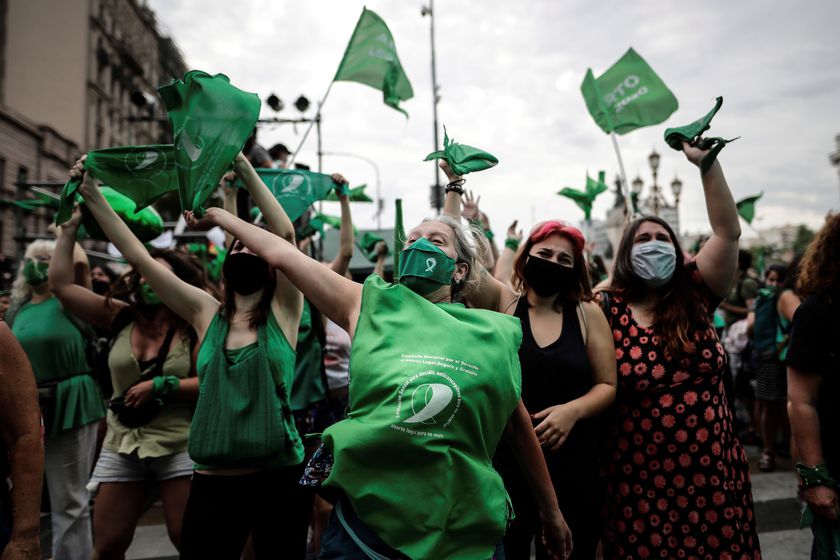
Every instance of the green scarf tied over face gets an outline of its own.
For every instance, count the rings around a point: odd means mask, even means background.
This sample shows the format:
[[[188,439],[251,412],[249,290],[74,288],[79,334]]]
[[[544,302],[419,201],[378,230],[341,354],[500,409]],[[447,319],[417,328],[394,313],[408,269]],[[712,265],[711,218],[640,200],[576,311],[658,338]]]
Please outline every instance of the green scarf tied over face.
[[[109,187],[100,187],[101,193],[113,210],[139,240],[145,242],[154,239],[163,233],[164,223],[160,214],[152,207],[146,207],[138,211],[134,201]],[[80,238],[86,233],[90,238],[105,241],[109,240],[97,221],[83,203],[80,207],[83,217],[82,226],[79,231]]]
[[[118,147],[89,151],[84,164],[85,170],[91,172],[97,179],[110,186],[113,190],[134,202],[134,209],[139,211],[150,205],[167,193],[178,189],[174,146],[169,144]],[[81,183],[81,179],[70,179],[64,186],[60,195],[59,210],[55,220],[57,225],[61,225],[71,217],[74,206],[78,199],[76,193]]]
[[[203,215],[203,205],[217,187],[220,180],[252,132],[259,116],[260,100],[256,94],[245,92],[231,85],[227,76],[220,74],[212,76],[205,72],[194,70],[186,73],[183,79],[158,88],[174,132],[175,158],[179,182],[179,192],[182,211],[191,210],[199,216]]]
[[[709,129],[711,121],[722,105],[723,98],[718,96],[715,105],[706,115],[687,125],[679,127],[666,129],[664,136],[666,143],[672,148],[678,151],[682,151],[682,141],[701,149],[710,151],[702,160],[700,165],[701,173],[706,173],[714,162],[718,154],[726,144],[738,139],[739,137],[727,140],[720,137],[703,138],[702,133]]]
[[[444,253],[441,249],[425,238],[420,238],[401,252],[400,263],[399,282],[420,295],[425,296],[444,286],[450,285],[455,268],[455,260]]]
[[[438,159],[445,159],[455,174],[459,175],[465,175],[471,172],[484,170],[494,166],[498,163],[498,159],[491,154],[482,150],[450,140],[444,126],[445,137],[444,138],[444,150],[428,154],[424,160],[427,161]]]
[[[23,276],[26,282],[31,286],[37,286],[47,281],[48,275],[49,262],[34,260],[36,259],[27,259],[23,268]]]

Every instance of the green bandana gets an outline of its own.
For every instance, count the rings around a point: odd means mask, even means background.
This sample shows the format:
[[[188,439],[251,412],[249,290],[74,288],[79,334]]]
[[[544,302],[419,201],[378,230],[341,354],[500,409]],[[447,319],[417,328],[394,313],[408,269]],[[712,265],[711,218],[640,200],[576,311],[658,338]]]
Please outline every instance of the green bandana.
[[[489,153],[470,146],[461,144],[449,139],[444,125],[445,138],[444,136],[444,150],[434,152],[426,156],[424,161],[428,161],[438,159],[445,159],[455,174],[459,175],[465,175],[471,172],[484,170],[494,166],[498,163],[498,159]]]
[[[350,189],[348,189],[346,194],[351,202],[364,202],[369,203],[374,201],[364,192],[367,186],[366,183],[357,187]],[[338,197],[335,192],[331,192],[325,199],[327,201],[339,201]]]
[[[221,179],[253,130],[259,115],[260,101],[256,94],[245,92],[231,85],[227,76],[220,74],[213,76],[201,71],[194,70],[186,73],[183,78],[158,89],[174,132],[175,158],[179,183],[181,210],[191,210],[202,216],[204,203],[216,189]]]
[[[384,239],[378,235],[371,232],[364,232],[358,240],[357,245],[368,260],[375,263],[378,258],[378,254],[376,251],[376,247],[378,243],[384,241]],[[386,256],[390,255],[390,250],[387,249]]]
[[[455,268],[455,261],[427,239],[420,238],[407,248],[401,251],[400,264],[399,282],[420,295],[428,295],[441,287],[450,285]]]
[[[724,99],[719,96],[716,100],[715,106],[703,117],[687,125],[679,127],[666,129],[664,135],[666,143],[675,150],[682,151],[682,142],[686,142],[701,149],[710,151],[703,159],[700,165],[701,173],[707,172],[715,160],[718,154],[726,144],[739,138],[739,137],[727,140],[720,137],[703,138],[702,133],[709,129],[711,121],[722,105]]]
[[[48,273],[49,263],[30,259],[25,262],[23,269],[23,276],[27,283],[32,286],[40,285],[48,279]]]
[[[303,170],[293,170],[260,168],[255,171],[281,205],[291,221],[298,219],[314,202],[326,199],[328,195],[335,188],[335,184],[329,175]],[[235,184],[241,188],[245,188],[240,179]]]
[[[141,210],[136,210],[135,202],[129,198],[108,187],[101,187],[101,193],[111,207],[138,239],[144,242],[154,239],[162,233],[164,228],[163,219],[153,207],[146,207]],[[109,240],[96,220],[84,204],[80,207],[84,218],[82,224],[84,230],[80,229],[79,235],[87,234],[90,238],[105,241]]]
[[[140,297],[144,304],[149,305],[158,305],[162,303],[162,302],[158,295],[151,287],[148,283],[144,282],[140,284]]]

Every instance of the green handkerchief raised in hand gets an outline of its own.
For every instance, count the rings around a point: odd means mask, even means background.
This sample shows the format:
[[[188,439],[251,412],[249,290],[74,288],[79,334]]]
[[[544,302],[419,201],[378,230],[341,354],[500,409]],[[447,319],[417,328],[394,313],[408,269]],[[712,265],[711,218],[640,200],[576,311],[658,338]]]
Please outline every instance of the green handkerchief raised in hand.
[[[126,224],[135,236],[143,242],[152,240],[162,234],[164,227],[163,220],[159,213],[152,207],[146,207],[137,211],[134,201],[111,188],[104,186],[100,189],[105,199],[118,215]],[[82,225],[86,233],[93,239],[108,241],[107,237],[96,220],[83,203],[80,207],[83,215]]]
[[[178,178],[176,170],[175,147],[170,144],[115,147],[90,151],[87,155],[84,166],[95,178],[106,184],[112,189],[133,201],[138,211],[153,203],[165,194],[178,189]],[[64,223],[71,217],[76,198],[76,192],[81,183],[80,179],[71,179],[63,186],[56,222],[57,226]]]
[[[471,146],[460,144],[449,138],[444,125],[445,138],[444,136],[444,149],[427,155],[424,161],[428,161],[436,159],[445,159],[455,174],[460,175],[465,175],[471,172],[484,170],[493,167],[498,163],[498,159],[490,153]]]
[[[348,189],[348,193],[347,195],[350,202],[374,202],[364,191],[368,185],[364,184],[350,189]],[[338,201],[339,199],[335,191],[333,191],[327,196],[326,201]]]
[[[665,129],[664,137],[669,146],[678,151],[683,149],[682,143],[686,142],[701,149],[710,151],[702,160],[700,165],[701,173],[706,173],[714,162],[718,154],[726,144],[738,139],[738,137],[727,140],[721,137],[702,137],[702,133],[709,129],[711,121],[722,105],[724,99],[719,96],[716,100],[715,106],[703,117],[686,126]]]
[[[186,73],[184,78],[158,89],[172,125],[175,143],[181,210],[190,210],[199,215],[203,214],[203,205],[212,193],[253,130],[259,115],[260,101],[256,94],[245,92],[231,85],[227,76],[220,74],[212,76],[202,71],[194,70]]]
[[[303,170],[296,170],[259,168],[255,171],[281,205],[291,221],[297,220],[315,201],[324,200],[331,191],[335,188],[335,184],[329,175]],[[236,181],[237,186],[244,188],[240,180]]]

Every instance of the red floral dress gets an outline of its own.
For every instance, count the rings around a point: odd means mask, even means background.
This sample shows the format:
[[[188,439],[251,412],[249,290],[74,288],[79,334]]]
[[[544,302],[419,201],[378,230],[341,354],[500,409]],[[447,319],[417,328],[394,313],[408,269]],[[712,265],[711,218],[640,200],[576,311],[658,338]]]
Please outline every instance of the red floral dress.
[[[697,335],[692,356],[678,360],[665,351],[659,334],[636,323],[628,306],[618,294],[609,294],[607,314],[615,342],[618,371],[618,389],[614,416],[609,433],[609,459],[607,463],[607,526],[604,540],[605,558],[616,559],[677,558],[696,559],[760,559],[760,548],[755,527],[748,462],[742,446],[733,433],[732,414],[724,392],[722,377],[725,354],[712,326]],[[719,301],[702,281],[695,267],[691,267],[697,294],[711,311]]]

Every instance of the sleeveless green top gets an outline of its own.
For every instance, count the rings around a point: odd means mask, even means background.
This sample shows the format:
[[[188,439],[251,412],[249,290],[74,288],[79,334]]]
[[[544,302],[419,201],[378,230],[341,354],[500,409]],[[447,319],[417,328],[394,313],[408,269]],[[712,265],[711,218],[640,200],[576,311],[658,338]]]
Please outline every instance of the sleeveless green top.
[[[323,486],[343,489],[362,521],[390,546],[413,558],[490,559],[506,528],[511,512],[505,487],[490,462],[508,420],[519,402],[521,381],[518,354],[522,333],[518,318],[489,311],[466,308],[459,304],[433,304],[402,285],[390,285],[374,274],[365,281],[361,311],[351,349],[349,397],[350,417],[328,428],[323,435],[325,446],[335,455],[334,467]]]
[[[117,453],[130,454],[136,450],[140,458],[155,458],[185,451],[187,447],[187,442],[192,414],[192,403],[174,400],[167,403],[153,419],[145,425],[135,428],[129,428],[118,421],[115,414],[109,410],[107,417],[107,431],[103,444],[104,448]],[[131,350],[131,335],[135,324],[131,322],[118,333],[108,357],[108,363],[115,395],[121,395],[144,374]],[[182,379],[187,378],[191,371],[190,343],[187,338],[178,337],[175,344],[168,352],[163,367],[163,374],[175,376]]]
[[[310,302],[305,298],[299,327],[296,349],[296,358],[291,395],[291,406],[294,411],[300,411],[315,403],[326,399],[327,395],[323,371],[324,366],[323,346],[313,322]]]
[[[275,320],[273,313],[269,313],[266,323],[257,328],[257,342],[238,349],[224,349],[230,324],[218,313],[209,326],[200,347],[197,359],[197,371],[199,379],[199,396],[190,431],[189,451],[197,470],[229,468],[270,468],[300,464],[305,451],[296,430],[290,406],[287,388],[291,384],[295,361],[295,352]]]
[[[53,436],[65,430],[73,429],[99,420],[105,416],[105,408],[103,398],[95,381],[88,373],[90,369],[85,352],[85,339],[77,326],[70,320],[61,307],[57,298],[51,297],[41,303],[25,303],[14,317],[12,331],[24,350],[30,362],[38,384],[55,382],[55,408],[50,425],[45,427],[47,435]]]

